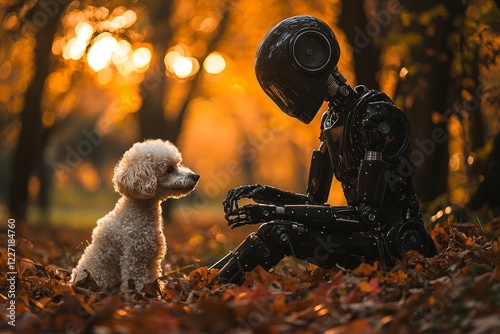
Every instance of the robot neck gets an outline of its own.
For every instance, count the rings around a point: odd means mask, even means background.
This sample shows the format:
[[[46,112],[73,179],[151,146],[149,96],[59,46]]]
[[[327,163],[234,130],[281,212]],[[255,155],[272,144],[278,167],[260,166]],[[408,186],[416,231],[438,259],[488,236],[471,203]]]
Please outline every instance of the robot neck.
[[[346,82],[345,77],[339,72],[336,66],[330,74],[327,81],[327,93],[326,100],[331,108],[335,109],[349,106],[357,97],[356,91],[349,86]]]

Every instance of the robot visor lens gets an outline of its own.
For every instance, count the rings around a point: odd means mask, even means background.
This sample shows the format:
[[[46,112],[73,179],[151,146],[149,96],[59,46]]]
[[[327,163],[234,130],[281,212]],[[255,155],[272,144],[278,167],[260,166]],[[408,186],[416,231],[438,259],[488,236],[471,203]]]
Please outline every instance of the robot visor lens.
[[[291,46],[290,50],[294,61],[299,68],[310,73],[315,73],[324,69],[330,60],[331,56],[331,49],[330,44],[326,37],[318,31],[312,30],[306,30],[304,31],[298,32],[291,42]]]

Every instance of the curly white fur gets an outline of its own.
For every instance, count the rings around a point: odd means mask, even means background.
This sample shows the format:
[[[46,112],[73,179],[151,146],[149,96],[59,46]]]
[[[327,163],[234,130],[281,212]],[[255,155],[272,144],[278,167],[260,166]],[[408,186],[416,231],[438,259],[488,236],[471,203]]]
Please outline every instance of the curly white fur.
[[[117,280],[121,280],[121,291],[130,288],[128,284],[131,278],[134,282],[136,290],[140,291],[146,283],[151,282],[161,276],[161,264],[167,249],[164,235],[160,203],[168,198],[178,198],[186,195],[194,189],[200,176],[181,165],[182,159],[180,152],[171,142],[160,140],[147,140],[135,144],[126,152],[115,168],[113,179],[115,190],[122,195],[114,209],[98,221],[92,233],[92,242],[85,250],[71,276],[71,282],[74,283],[84,279],[89,273],[101,290],[107,289]]]

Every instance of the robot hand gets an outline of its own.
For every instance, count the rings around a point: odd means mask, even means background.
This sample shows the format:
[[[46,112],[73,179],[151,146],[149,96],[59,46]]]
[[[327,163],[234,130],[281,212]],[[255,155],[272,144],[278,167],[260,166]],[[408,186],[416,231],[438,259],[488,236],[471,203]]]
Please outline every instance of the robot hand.
[[[238,201],[243,198],[253,199],[256,203],[267,204],[281,205],[298,204],[308,204],[312,202],[308,196],[304,195],[285,191],[269,186],[257,184],[252,185],[245,185],[234,188],[229,191],[226,197],[223,201],[223,206],[226,219],[236,210],[239,208]]]
[[[252,185],[245,185],[234,188],[230,190],[223,201],[223,206],[225,214],[226,220],[228,219],[228,216],[232,214],[239,209],[238,202],[241,198],[245,198],[254,199],[258,201],[262,194],[264,186],[257,184]]]
[[[276,211],[276,207],[271,205],[248,204],[242,207],[234,209],[230,212],[226,213],[225,218],[228,222],[228,225],[233,229],[245,225],[250,225],[257,224],[269,221],[273,212]]]

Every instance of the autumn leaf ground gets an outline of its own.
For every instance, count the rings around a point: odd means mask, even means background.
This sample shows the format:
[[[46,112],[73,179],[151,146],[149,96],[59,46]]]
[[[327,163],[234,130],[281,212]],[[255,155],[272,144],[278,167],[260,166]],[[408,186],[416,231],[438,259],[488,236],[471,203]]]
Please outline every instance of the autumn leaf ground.
[[[231,284],[207,286],[216,272],[207,270],[207,265],[227,250],[214,240],[224,241],[223,227],[208,227],[202,232],[186,231],[174,225],[166,227],[169,249],[165,264],[166,274],[145,288],[142,294],[131,292],[119,294],[117,285],[113,291],[95,292],[89,282],[76,287],[68,285],[70,270],[75,264],[85,245],[82,241],[89,238],[90,230],[30,228],[18,233],[17,246],[16,327],[8,325],[7,308],[8,298],[5,292],[1,292],[1,332],[29,333],[297,333],[500,333],[500,245],[499,241],[500,219],[496,218],[478,228],[471,224],[440,223],[435,226],[432,234],[440,249],[440,255],[426,260],[417,253],[410,253],[390,271],[384,271],[379,264],[363,264],[354,270],[339,268],[325,270],[288,258],[270,272],[258,268],[246,275],[246,283],[240,286]],[[7,249],[1,247],[0,291],[5,291],[8,283],[4,264],[7,260]],[[2,233],[1,245],[7,245],[6,234]],[[237,238],[243,239],[247,232],[243,231]]]

